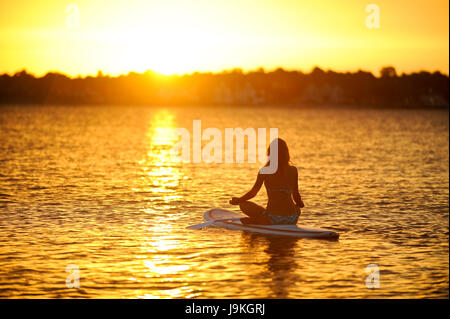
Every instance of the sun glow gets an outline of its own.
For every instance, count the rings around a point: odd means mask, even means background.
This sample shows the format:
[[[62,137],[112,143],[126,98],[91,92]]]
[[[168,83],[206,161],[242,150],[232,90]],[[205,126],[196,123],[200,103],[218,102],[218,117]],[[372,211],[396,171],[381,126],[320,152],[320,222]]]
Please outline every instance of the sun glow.
[[[263,67],[270,70],[279,67],[300,69],[306,71],[317,65],[337,71],[356,70],[360,68],[376,72],[386,64],[395,65],[399,71],[411,72],[419,69],[438,70],[448,74],[448,1],[379,1],[381,28],[373,30],[367,28],[365,6],[358,0],[329,1],[265,0],[258,1],[246,0],[189,1],[181,0],[119,0],[107,3],[99,0],[79,0],[70,7],[68,3],[55,0],[44,0],[37,2],[26,0],[18,2],[4,2],[0,11],[0,49],[1,72],[14,72],[25,68],[39,76],[51,71],[59,71],[73,76],[91,74],[96,74],[99,69],[110,75],[126,74],[130,71],[143,72],[150,69],[165,75],[207,71],[214,72],[237,67],[247,70]]]
[[[196,68],[201,67],[201,62],[204,58],[205,48],[203,44],[205,40],[205,35],[188,29],[181,31],[172,26],[156,32],[149,31],[148,28],[114,32],[115,33],[107,32],[103,33],[102,37],[108,44],[110,54],[105,52],[105,56],[110,58],[108,60],[109,68],[115,69],[115,73],[119,73],[125,70],[134,70],[139,72],[143,72],[147,70],[152,70],[164,75],[169,75],[193,72]]]

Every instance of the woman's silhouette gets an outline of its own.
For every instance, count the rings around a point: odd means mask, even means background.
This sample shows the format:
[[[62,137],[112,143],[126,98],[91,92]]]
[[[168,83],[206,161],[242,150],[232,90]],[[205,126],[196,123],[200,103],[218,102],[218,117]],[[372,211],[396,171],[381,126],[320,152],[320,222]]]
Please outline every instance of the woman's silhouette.
[[[267,151],[267,155],[269,155],[269,160],[265,167],[270,166],[270,156],[271,149],[278,149],[278,163],[276,172],[272,174],[263,174],[259,171],[256,182],[250,191],[240,198],[234,197],[230,200],[230,204],[235,205],[239,205],[241,209],[248,217],[240,219],[244,224],[264,224],[268,225],[291,224],[296,224],[301,213],[300,208],[304,207],[301,197],[298,190],[298,175],[297,168],[291,165],[289,151],[286,142],[279,138],[272,141]],[[263,184],[265,185],[268,197],[267,207],[264,208],[250,201],[251,198],[255,197]],[[274,147],[274,143],[278,143],[278,148]]]

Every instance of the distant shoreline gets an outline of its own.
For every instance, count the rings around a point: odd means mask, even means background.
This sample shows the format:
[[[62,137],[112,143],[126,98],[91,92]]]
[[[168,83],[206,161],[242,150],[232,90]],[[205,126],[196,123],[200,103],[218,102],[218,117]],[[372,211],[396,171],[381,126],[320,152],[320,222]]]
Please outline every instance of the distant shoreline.
[[[449,106],[410,106],[406,107],[398,106],[367,106],[363,105],[359,106],[355,105],[292,105],[287,104],[271,105],[203,105],[170,105],[120,104],[54,104],[18,103],[5,104],[7,103],[0,103],[0,108],[15,107],[75,107],[73,108],[82,107],[90,107],[94,108],[111,107],[132,108],[130,107],[141,108],[176,108],[185,109],[206,108],[210,109],[219,108],[230,108],[237,109],[241,108],[270,109],[276,109],[309,110],[334,110],[338,109],[343,110],[383,110],[402,111],[400,110],[409,111],[450,111]]]
[[[442,109],[449,108],[449,77],[439,72],[432,73],[424,71],[416,73],[397,75],[394,67],[384,67],[380,72],[380,77],[375,77],[372,73],[363,71],[340,73],[332,71],[324,71],[317,67],[311,73],[303,73],[299,71],[286,71],[280,68],[274,71],[266,72],[262,69],[245,73],[238,69],[217,73],[196,73],[179,76],[163,76],[154,72],[136,73],[114,77],[105,76],[100,72],[96,77],[70,78],[60,73],[50,73],[40,78],[23,71],[17,73],[11,76],[6,74],[0,75],[0,105],[10,104],[23,105],[119,105],[174,106],[251,106],[260,107],[274,105],[295,108],[323,108],[332,107],[357,108]]]

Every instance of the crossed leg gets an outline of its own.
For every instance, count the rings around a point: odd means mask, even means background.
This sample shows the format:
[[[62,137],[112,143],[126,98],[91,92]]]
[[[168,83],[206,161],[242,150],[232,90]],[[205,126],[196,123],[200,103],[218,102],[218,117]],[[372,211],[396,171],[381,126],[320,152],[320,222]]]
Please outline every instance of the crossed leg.
[[[262,206],[256,204],[250,201],[245,201],[239,204],[241,211],[249,217],[243,218],[241,218],[241,222],[244,224],[269,224],[269,221],[266,215],[262,215],[265,210]]]

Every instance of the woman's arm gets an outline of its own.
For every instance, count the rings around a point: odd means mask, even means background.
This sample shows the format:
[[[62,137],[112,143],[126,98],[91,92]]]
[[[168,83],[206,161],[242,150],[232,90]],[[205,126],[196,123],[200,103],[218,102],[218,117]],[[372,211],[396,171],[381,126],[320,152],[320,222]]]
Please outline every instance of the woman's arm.
[[[298,172],[296,167],[295,172],[295,185],[293,190],[293,194],[292,194],[295,204],[301,208],[305,207],[304,206],[304,204],[301,198],[301,196],[298,189]]]
[[[258,173],[258,175],[256,181],[251,190],[241,197],[239,199],[238,197],[234,197],[230,200],[230,204],[235,205],[239,205],[240,202],[246,201],[256,196],[263,184],[264,180],[263,174]]]

